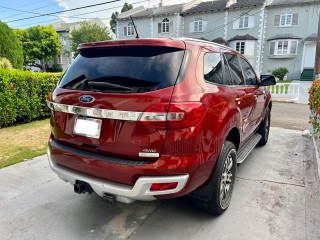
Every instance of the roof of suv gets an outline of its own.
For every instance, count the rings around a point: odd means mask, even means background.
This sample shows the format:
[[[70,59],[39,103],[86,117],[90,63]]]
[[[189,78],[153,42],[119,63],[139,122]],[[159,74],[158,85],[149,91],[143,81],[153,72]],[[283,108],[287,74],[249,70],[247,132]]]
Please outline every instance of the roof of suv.
[[[116,40],[96,42],[92,42],[80,44],[78,47],[79,50],[83,49],[96,48],[102,48],[120,46],[159,46],[172,47],[184,49],[186,48],[186,44],[188,44],[196,46],[200,46],[215,47],[227,49],[232,50],[234,50],[226,46],[220,44],[202,40],[189,38],[148,38],[144,38],[140,39],[134,39],[120,40]]]

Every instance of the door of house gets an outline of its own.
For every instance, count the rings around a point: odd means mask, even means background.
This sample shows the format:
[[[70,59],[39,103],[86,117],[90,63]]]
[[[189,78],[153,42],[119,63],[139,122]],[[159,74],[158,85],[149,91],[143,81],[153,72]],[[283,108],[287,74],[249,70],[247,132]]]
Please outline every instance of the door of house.
[[[303,68],[314,68],[315,60],[316,47],[316,43],[314,42],[305,42],[305,52],[304,63]]]

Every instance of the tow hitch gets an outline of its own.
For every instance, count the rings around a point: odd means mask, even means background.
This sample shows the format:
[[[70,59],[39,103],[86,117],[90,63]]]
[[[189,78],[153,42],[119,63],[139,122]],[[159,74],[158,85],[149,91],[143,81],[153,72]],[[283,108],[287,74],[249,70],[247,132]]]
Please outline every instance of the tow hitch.
[[[82,181],[76,180],[75,184],[74,185],[74,192],[80,194],[88,192],[90,195],[93,191],[93,190],[91,186],[87,183]]]

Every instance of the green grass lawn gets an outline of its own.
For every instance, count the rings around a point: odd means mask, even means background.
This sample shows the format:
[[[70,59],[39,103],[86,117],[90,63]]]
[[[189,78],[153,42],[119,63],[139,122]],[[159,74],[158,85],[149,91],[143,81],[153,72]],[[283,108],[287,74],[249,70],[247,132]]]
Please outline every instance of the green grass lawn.
[[[42,155],[46,153],[47,143],[50,133],[49,119],[29,123],[0,129],[0,168],[2,168],[26,160]]]

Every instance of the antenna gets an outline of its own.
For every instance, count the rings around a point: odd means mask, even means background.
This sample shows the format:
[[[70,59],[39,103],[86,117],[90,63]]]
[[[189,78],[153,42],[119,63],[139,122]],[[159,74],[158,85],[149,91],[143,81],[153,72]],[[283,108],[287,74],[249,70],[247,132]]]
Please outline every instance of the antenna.
[[[131,23],[132,21],[136,34],[136,38],[139,39],[139,35],[136,28],[135,24],[131,15],[130,14]]]

